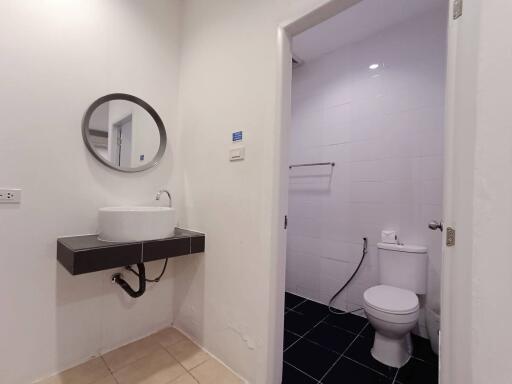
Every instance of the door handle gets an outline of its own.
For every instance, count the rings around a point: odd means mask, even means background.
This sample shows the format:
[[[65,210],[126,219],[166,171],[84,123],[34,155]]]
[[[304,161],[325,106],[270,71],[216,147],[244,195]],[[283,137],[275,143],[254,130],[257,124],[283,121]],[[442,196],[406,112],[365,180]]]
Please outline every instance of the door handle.
[[[442,222],[435,221],[431,221],[428,225],[428,227],[432,230],[441,230],[439,231],[443,232],[443,226]]]

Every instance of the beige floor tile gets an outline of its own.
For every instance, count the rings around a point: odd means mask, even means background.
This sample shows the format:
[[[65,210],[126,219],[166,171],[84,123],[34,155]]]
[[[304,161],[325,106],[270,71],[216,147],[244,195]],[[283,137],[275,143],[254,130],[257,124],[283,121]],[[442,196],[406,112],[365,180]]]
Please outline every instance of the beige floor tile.
[[[189,340],[183,340],[181,341],[169,346],[166,348],[173,357],[177,360],[188,370],[190,370],[209,359],[210,359],[210,355],[203,350],[191,341]]]
[[[96,358],[88,361],[88,362],[67,370],[59,374],[38,382],[38,384],[92,384],[105,377],[110,376],[110,373],[104,361],[100,358]]]
[[[118,384],[112,375],[110,375],[106,377],[102,379],[100,379],[99,381],[92,383],[95,384]]]
[[[119,384],[168,384],[187,372],[166,350],[160,349],[115,372],[114,375]]]
[[[187,340],[189,339],[175,328],[167,328],[162,330],[151,336],[155,340],[159,342],[163,347],[168,347],[180,341]]]
[[[198,382],[188,373],[184,375],[179,377],[177,380],[173,381],[170,383],[168,384],[198,384]]]
[[[151,337],[147,337],[119,348],[110,352],[106,353],[103,357],[110,370],[114,372],[160,349],[161,349],[160,345]]]
[[[218,362],[214,359],[209,359],[204,363],[193,369],[190,372],[199,383],[200,384],[242,384],[243,382],[224,366]]]

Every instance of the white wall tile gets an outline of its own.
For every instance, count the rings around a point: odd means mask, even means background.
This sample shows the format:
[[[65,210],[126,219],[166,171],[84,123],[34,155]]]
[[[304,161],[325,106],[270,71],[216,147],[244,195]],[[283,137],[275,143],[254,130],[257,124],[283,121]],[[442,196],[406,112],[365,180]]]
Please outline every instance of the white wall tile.
[[[361,141],[374,140],[382,138],[386,133],[382,123],[386,118],[386,114],[371,114],[357,121],[353,121],[350,125],[350,141]]]
[[[346,242],[351,240],[349,231],[350,227],[349,222],[345,218],[339,217],[341,218],[326,219],[322,222],[321,235],[322,239],[340,242]]]
[[[383,181],[386,175],[383,173],[382,160],[375,160],[373,161],[355,162],[351,164],[350,169],[350,181],[354,182],[369,181]]]
[[[301,234],[305,234],[309,237],[316,238],[320,238],[322,234],[322,227],[320,219],[306,218],[297,216],[293,213],[288,215],[288,233],[291,235],[295,235],[300,236]]]
[[[336,127],[341,124],[346,124],[351,122],[351,117],[352,109],[351,107],[352,103],[348,102],[346,103],[328,107],[324,108],[324,119],[325,125],[333,129],[337,129]]]
[[[421,203],[428,204],[440,204],[442,201],[442,186],[443,182],[441,178],[436,179],[426,180],[422,181],[422,188]]]
[[[419,179],[419,162],[418,158],[410,157],[408,158],[387,158],[382,160],[378,162],[381,168],[382,175],[384,180],[389,181],[410,181],[414,180]]]
[[[354,182],[350,183],[350,202],[355,203],[382,203],[385,196],[384,182],[363,181],[361,182]]]
[[[433,129],[429,131],[424,131],[419,134],[420,150],[420,156],[442,156],[444,152],[444,140],[443,142],[444,133],[442,129]]]
[[[355,263],[353,263],[321,257],[320,260],[320,271],[322,277],[330,277],[334,279],[340,279],[340,281],[345,281],[349,278],[351,274],[353,269],[355,269]]]
[[[338,291],[342,287],[344,283],[340,278],[322,277],[321,281],[320,296],[320,302],[328,304],[330,300]],[[333,307],[340,310],[347,310],[347,294],[344,290],[333,302]]]
[[[385,202],[406,205],[412,204],[417,196],[415,196],[415,192],[414,183],[411,181],[399,181],[391,180],[383,183],[383,198]]]
[[[376,246],[383,229],[397,230],[401,241],[429,246],[429,301],[438,302],[441,259],[441,236],[427,228],[428,221],[442,217],[443,128],[444,50],[442,29],[429,30],[428,25],[438,25],[438,20],[424,20],[420,23],[407,21],[360,42],[346,46],[305,64],[294,71],[293,86],[292,127],[290,141],[290,162],[334,161],[337,165],[333,169],[318,167],[290,171],[290,193],[287,274],[287,289],[325,303],[349,278],[361,258],[363,237],[368,237],[370,248],[359,273],[349,287],[336,301],[336,307],[343,309],[355,309],[363,305],[362,295],[365,289],[378,283],[378,254]],[[376,71],[370,71],[367,66],[375,61],[384,64]]]
[[[386,153],[389,151],[387,147],[383,146],[381,140],[367,140],[369,141],[352,142],[348,144],[349,152],[348,156],[350,162],[382,160],[385,156],[386,158]]]
[[[288,244],[287,246],[288,250],[295,252],[303,252],[307,253],[312,254],[320,251],[324,243],[324,239],[312,237],[310,236],[296,235],[288,234]]]
[[[443,176],[444,163],[444,159],[442,155],[440,156],[436,156],[424,157],[420,158],[420,170],[421,180],[428,180],[439,179]]]
[[[324,258],[340,261],[347,263],[358,263],[360,259],[361,255],[362,244],[352,243],[340,240],[338,241],[334,240],[322,239],[322,251],[321,255]]]

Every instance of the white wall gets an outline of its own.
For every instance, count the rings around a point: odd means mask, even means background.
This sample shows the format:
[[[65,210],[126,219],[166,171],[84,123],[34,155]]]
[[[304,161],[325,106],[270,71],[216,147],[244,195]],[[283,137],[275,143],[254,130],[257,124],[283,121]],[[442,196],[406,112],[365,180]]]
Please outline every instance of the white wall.
[[[183,135],[180,146],[185,168],[186,226],[203,230],[208,235],[205,255],[197,257],[194,264],[187,260],[181,260],[177,272],[176,320],[178,325],[196,338],[212,352],[252,383],[266,383],[266,358],[268,342],[270,259],[265,250],[264,227],[267,222],[264,191],[265,181],[270,175],[265,160],[264,142],[273,123],[274,96],[276,85],[276,24],[272,19],[273,9],[270,1],[240,2],[203,0],[186,2],[181,70],[181,89],[180,98]],[[228,159],[231,133],[243,129],[246,140],[246,161],[230,163]]]
[[[187,223],[208,231],[207,253],[179,266],[176,308],[179,312],[178,323],[192,331],[204,344],[254,383],[279,382],[265,379],[272,368],[264,358],[271,353],[267,349],[277,314],[275,307],[268,310],[268,298],[275,299],[274,283],[267,280],[279,265],[276,254],[266,246],[270,230],[271,206],[266,199],[276,191],[268,184],[278,183],[272,162],[277,158],[276,138],[280,137],[279,122],[273,120],[276,113],[274,72],[270,67],[277,61],[275,27],[281,21],[295,18],[327,1],[314,0],[246,1],[227,1],[187,0],[185,24],[181,109],[182,127],[181,147],[191,151],[186,160]],[[512,10],[508,0],[465,1],[463,18],[450,23],[450,37],[452,44],[449,112],[448,122],[451,152],[456,158],[455,164],[449,164],[447,190],[455,189],[451,205],[456,205],[458,215],[446,217],[448,224],[457,226],[457,245],[447,253],[448,267],[443,270],[451,290],[445,296],[443,319],[452,335],[444,341],[442,359],[445,384],[508,382],[510,378],[509,361],[510,307],[506,305],[511,289],[510,258],[507,252],[510,227],[510,181],[507,171],[496,175],[496,168],[507,170],[510,166],[509,155],[509,109],[502,104],[508,101],[510,54],[504,39],[510,32],[509,16]],[[250,144],[247,161],[235,165],[226,162],[230,131],[244,128]],[[478,159],[478,207],[474,206],[473,159]],[[474,252],[473,216],[482,221],[478,229],[478,252]],[[259,311],[256,318],[249,317],[255,307]],[[260,216],[248,217],[261,207]],[[475,157],[475,144],[482,144]],[[499,220],[489,222],[491,215]],[[485,137],[490,126],[491,134]]]
[[[181,260],[176,273],[176,303],[177,324],[199,340],[203,345],[253,384],[278,383],[281,349],[275,347],[275,327],[282,327],[283,292],[274,290],[278,266],[284,262],[284,257],[273,249],[272,237],[276,220],[273,204],[278,193],[279,138],[281,130],[277,77],[278,68],[277,27],[281,21],[306,11],[326,1],[270,1],[189,0],[185,3],[180,95],[182,136],[179,147],[185,169],[186,226],[203,230],[207,233],[206,253],[191,260]],[[246,160],[234,163],[228,161],[231,133],[243,129],[246,139]]]
[[[132,300],[109,280],[113,270],[73,277],[56,262],[56,239],[60,236],[95,232],[97,228],[97,208],[108,205],[152,203],[157,190],[164,186],[174,192],[176,202],[182,209],[182,196],[179,159],[175,158],[177,109],[179,28],[179,2],[166,0],[142,1],[111,0],[39,1],[0,1],[0,108],[0,186],[23,188],[23,200],[21,205],[0,205],[0,268],[2,275],[0,282],[1,323],[0,332],[0,383],[24,384],[80,362],[101,351],[113,348],[171,323],[173,318],[173,267],[172,262],[165,279],[156,286],[151,286],[142,298]],[[131,93],[150,103],[159,113],[167,127],[170,145],[162,163],[158,168],[139,174],[128,175],[108,170],[90,155],[81,140],[81,119],[90,103],[100,96],[113,92]],[[153,275],[159,272],[162,262],[150,263],[148,274]]]
[[[438,308],[440,297],[441,234],[427,229],[428,221],[442,219],[442,200],[446,23],[446,9],[440,7],[383,30],[375,35],[345,46],[307,62],[293,71],[292,128],[290,134],[290,164],[333,161],[337,164],[332,170],[329,166],[290,170],[289,218],[286,290],[326,304],[356,269],[361,256],[363,236],[369,237],[369,253],[363,267],[356,278],[336,302],[338,308],[352,310],[363,306],[363,291],[378,283],[378,264],[376,243],[380,241],[380,231],[387,228],[397,231],[401,242],[429,246],[429,301]],[[371,63],[378,63],[382,66],[376,70],[368,70]],[[424,322],[420,321],[420,333],[425,336]]]
[[[503,40],[503,36],[510,36],[512,29],[510,18],[512,14],[512,4],[507,1],[481,1],[478,72],[475,161],[474,229],[473,242],[474,247],[472,283],[473,287],[472,327],[473,339],[474,383],[491,382],[512,382],[510,360],[512,353],[510,319],[512,315],[512,309],[509,305],[512,289],[510,246],[512,207],[512,123],[510,107],[510,88],[512,81],[509,69],[512,64],[512,51],[510,46]]]
[[[512,4],[505,0],[465,2],[463,17],[450,23],[449,99],[448,134],[450,151],[448,181],[446,222],[458,230],[456,247],[447,248],[444,267],[445,279],[442,325],[445,336],[443,348],[442,365],[451,367],[442,371],[442,383],[510,383],[511,328],[508,320],[512,314],[512,309],[508,304],[512,290],[510,247],[512,204],[512,160],[511,153],[512,133],[509,94],[512,81],[509,69],[512,64],[511,50],[505,39],[512,31],[510,20]]]

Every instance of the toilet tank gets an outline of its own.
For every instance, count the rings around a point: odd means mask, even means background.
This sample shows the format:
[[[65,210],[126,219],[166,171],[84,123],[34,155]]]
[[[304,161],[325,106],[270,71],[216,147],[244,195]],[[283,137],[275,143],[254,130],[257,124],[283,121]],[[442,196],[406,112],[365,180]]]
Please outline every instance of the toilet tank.
[[[388,285],[409,290],[419,294],[425,294],[427,289],[427,273],[428,257],[427,248],[422,246],[378,243],[379,269],[380,284]]]

